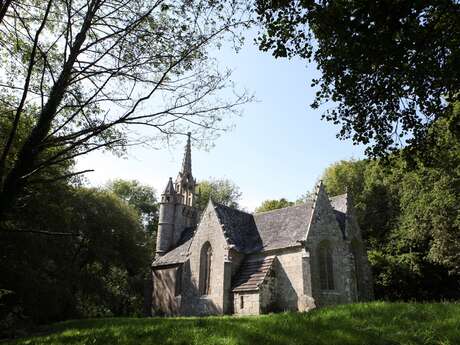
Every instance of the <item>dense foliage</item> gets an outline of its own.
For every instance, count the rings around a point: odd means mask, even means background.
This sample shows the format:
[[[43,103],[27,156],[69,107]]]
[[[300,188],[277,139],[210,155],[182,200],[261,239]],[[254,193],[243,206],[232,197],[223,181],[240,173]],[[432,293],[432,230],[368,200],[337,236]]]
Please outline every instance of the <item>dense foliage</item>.
[[[20,203],[0,223],[0,256],[0,333],[26,327],[31,324],[43,323],[71,318],[110,315],[130,315],[142,313],[144,300],[144,284],[153,250],[153,235],[147,231],[150,222],[155,223],[157,206],[154,190],[133,181],[115,181],[104,189],[91,189],[82,187],[78,179],[59,178],[69,174],[73,161],[58,166],[50,166],[37,173],[27,191],[18,199]],[[17,140],[13,141],[12,152],[16,152],[33,122],[33,116],[28,116],[19,124]],[[0,118],[0,134],[8,131],[11,125],[7,118]],[[41,156],[44,160],[54,152],[51,148],[43,152]]]
[[[358,144],[367,144],[367,154],[373,158],[384,156],[381,160],[341,162],[327,169],[323,179],[331,196],[349,191],[354,201],[357,216],[369,248],[369,256],[374,270],[377,296],[395,299],[401,298],[430,299],[453,298],[459,297],[460,270],[460,135],[460,3],[455,0],[429,1],[357,1],[290,1],[256,0],[257,15],[263,26],[258,41],[261,50],[270,51],[276,57],[300,57],[316,63],[322,75],[311,83],[318,90],[312,106],[319,109],[323,103],[332,104],[322,117],[341,127],[338,137],[351,139]]]
[[[197,195],[195,204],[199,211],[203,211],[206,207],[210,198],[214,202],[222,204],[231,207],[236,208],[240,208],[238,203],[240,199],[242,194],[239,188],[235,183],[228,179],[217,179],[212,179],[199,181],[197,188]]]
[[[144,300],[144,281],[148,272],[151,251],[149,238],[142,226],[141,220],[136,210],[112,193],[101,190],[71,187],[62,184],[49,189],[36,191],[11,227],[42,230],[62,234],[58,236],[15,230],[1,232],[2,256],[0,263],[1,287],[9,292],[1,300],[1,312],[2,326],[9,328],[18,323],[42,323],[70,318],[112,315],[126,315],[141,314]]]
[[[134,345],[161,344],[180,345],[189,344],[212,345],[250,345],[254,344],[275,345],[283,344],[290,345],[304,344],[327,345],[362,345],[366,344],[381,345],[397,344],[414,345],[452,345],[460,343],[460,306],[456,304],[376,303],[344,305],[316,310],[306,313],[284,313],[259,316],[234,318],[226,316],[220,317],[193,317],[141,319],[137,318],[119,318],[71,321],[55,324],[45,330],[52,332],[9,342],[7,344],[25,345],[30,344],[45,345],[76,344],[105,344]]]
[[[114,181],[102,189],[83,188],[79,176],[89,171],[74,171],[75,158],[99,149],[121,155],[128,145],[149,141],[170,141],[190,130],[197,139],[213,139],[215,132],[226,129],[225,119],[251,98],[244,91],[226,95],[224,89],[233,88],[229,71],[221,71],[208,52],[209,47],[217,45],[226,37],[239,46],[241,29],[249,24],[247,1],[89,0],[8,0],[0,2],[0,238],[0,333],[18,323],[40,323],[69,318],[108,315],[130,315],[142,312],[145,279],[153,251],[158,208],[154,190],[133,181]],[[137,136],[134,129],[141,125],[148,127],[152,134],[149,138]]]
[[[116,179],[107,183],[106,188],[115,194],[137,210],[147,233],[152,234],[157,230],[159,206],[156,195],[155,189],[151,186],[143,185],[137,180],[131,180],[129,181],[120,179]]]
[[[252,99],[244,92],[225,93],[225,89],[233,89],[229,71],[221,71],[215,60],[208,52],[210,47],[221,44],[221,39],[228,38],[238,47],[242,28],[249,24],[249,12],[246,0],[225,1],[191,0],[40,0],[9,0],[0,2],[0,115],[10,122],[9,130],[0,139],[0,219],[18,203],[23,195],[29,191],[41,170],[71,162],[74,158],[99,149],[121,152],[129,145],[147,141],[166,142],[191,131],[197,139],[212,139],[217,131],[226,130],[226,117],[239,112],[238,106]],[[29,130],[21,134],[18,130],[26,120],[28,113],[33,120]],[[150,137],[143,137],[134,129],[140,126],[149,128]],[[20,134],[25,135],[22,144],[13,150],[14,143]],[[43,151],[54,151],[44,160]]]
[[[258,207],[255,210],[256,213],[264,212],[287,207],[294,205],[294,202],[289,201],[284,198],[279,199],[267,200],[266,200],[262,202],[262,204]]]
[[[430,144],[425,141],[430,124],[438,119],[449,118],[459,137],[459,118],[451,119],[452,105],[460,98],[460,3],[455,0],[441,0],[419,1],[408,0],[348,1],[339,0],[327,1],[290,1],[256,0],[257,12],[263,28],[258,41],[261,50],[270,51],[276,57],[299,57],[315,61],[321,73],[320,78],[312,80],[312,86],[317,88],[316,97],[312,105],[316,109],[329,100],[337,106],[328,107],[324,115],[327,120],[342,126],[338,135],[342,138],[352,138],[355,143],[369,144],[367,153],[374,156],[386,155],[388,151],[400,148],[402,143],[409,143],[414,148],[421,147],[422,151]]]
[[[443,148],[430,153],[436,153],[436,166],[428,166],[420,163],[409,169],[406,160],[396,155],[391,158],[391,163],[379,161],[342,161],[328,168],[323,177],[328,192],[333,195],[343,193],[348,190],[352,198],[358,220],[368,245],[369,255],[373,269],[377,296],[393,299],[436,299],[460,297],[460,258],[458,254],[460,249],[460,142],[450,132],[445,130],[446,121],[439,121],[429,130],[438,132],[436,146]]]

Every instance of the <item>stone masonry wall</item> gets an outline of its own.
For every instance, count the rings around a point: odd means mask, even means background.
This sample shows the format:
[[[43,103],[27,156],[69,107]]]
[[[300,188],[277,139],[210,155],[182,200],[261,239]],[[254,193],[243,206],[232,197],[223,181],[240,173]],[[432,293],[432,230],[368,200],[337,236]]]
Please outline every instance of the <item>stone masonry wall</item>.
[[[272,269],[268,274],[259,290],[259,307],[260,313],[266,313],[275,312],[279,310],[276,298],[277,297],[276,274]]]
[[[170,267],[172,268],[157,269],[153,271],[153,289],[152,304],[155,315],[180,315],[180,296],[176,296],[176,280],[178,267]]]
[[[234,294],[234,310],[235,314],[242,315],[255,315],[260,314],[260,309],[259,294],[257,290],[253,292],[242,292]]]
[[[285,311],[290,310],[294,311],[298,310],[299,296],[303,295],[303,283],[302,260],[301,249],[298,248],[293,251],[292,249],[285,249],[277,253],[277,263],[275,264],[276,286],[276,290],[277,294],[276,298],[277,306],[280,311]]]
[[[304,295],[304,281],[310,277],[305,277],[305,273],[310,273],[303,270],[302,259],[303,261],[302,248],[300,245],[297,247],[285,248],[262,253],[256,256],[262,258],[262,257],[276,255],[276,260],[273,267],[274,279],[274,287],[272,290],[274,294],[272,301],[266,302],[266,296],[261,303],[270,303],[275,310],[270,311],[290,311],[305,310],[303,306],[305,298]]]
[[[210,203],[204,212],[190,247],[189,266],[189,279],[185,282],[183,289],[183,313],[187,315],[221,314],[228,312],[228,303],[224,303],[224,299],[228,300],[229,288],[228,281],[226,285],[225,276],[229,282],[231,275],[231,266],[225,263],[228,261],[228,251],[226,242],[224,237],[217,217]],[[205,296],[201,296],[199,291],[200,273],[200,256],[202,247],[207,241],[211,244],[212,252],[210,282],[210,293]]]
[[[317,306],[321,306],[352,302],[354,299],[352,272],[353,265],[352,256],[349,250],[349,246],[344,239],[342,232],[337,221],[328,197],[322,185],[317,189],[315,208],[313,212],[311,224],[307,236],[306,249],[310,254],[311,287],[312,295]],[[319,246],[323,241],[328,241],[332,250],[333,266],[334,290],[322,290],[320,285],[319,262]]]

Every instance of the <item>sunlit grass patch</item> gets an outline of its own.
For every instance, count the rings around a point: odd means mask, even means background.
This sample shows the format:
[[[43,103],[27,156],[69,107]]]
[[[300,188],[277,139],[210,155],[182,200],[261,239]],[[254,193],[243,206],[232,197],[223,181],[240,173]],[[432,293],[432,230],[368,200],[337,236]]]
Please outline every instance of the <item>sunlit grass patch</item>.
[[[67,321],[49,326],[49,334],[33,336],[8,342],[6,344],[35,344],[40,345],[75,344],[101,344],[140,345],[144,344],[175,345],[197,344],[202,345],[277,344],[356,345],[426,344],[447,345],[460,344],[460,305],[455,303],[438,303],[430,304],[374,302],[362,304],[344,305],[316,310],[308,313],[285,313],[248,317],[207,317],[153,318],[116,318]]]

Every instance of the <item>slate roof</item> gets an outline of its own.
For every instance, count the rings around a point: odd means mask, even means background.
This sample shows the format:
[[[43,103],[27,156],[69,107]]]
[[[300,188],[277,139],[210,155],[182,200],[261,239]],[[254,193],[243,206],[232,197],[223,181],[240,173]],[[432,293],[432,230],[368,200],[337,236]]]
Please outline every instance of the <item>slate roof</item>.
[[[262,242],[255,223],[253,215],[242,211],[219,204],[214,204],[216,213],[223,230],[225,236],[229,244],[234,246],[237,251],[247,254],[262,250]]]
[[[307,200],[306,203],[285,208],[255,214],[251,214],[219,204],[215,203],[214,207],[225,237],[229,245],[233,245],[234,249],[242,253],[248,254],[271,250],[298,246],[300,241],[305,240],[306,234],[313,210],[314,200]],[[181,263],[185,262],[194,232],[193,227],[185,230],[177,247],[153,262],[152,266],[161,266]],[[347,204],[347,194],[329,198],[337,220],[344,235],[345,231]]]
[[[252,258],[249,256],[242,264],[235,280],[232,287],[232,292],[251,291],[257,291],[260,287],[264,281],[267,275],[270,271],[272,267],[275,260],[275,256],[271,256],[257,259]]]
[[[263,250],[267,250],[290,247],[299,245],[298,241],[305,240],[306,233],[313,209],[313,201],[307,201],[306,203],[276,210],[254,214],[253,216],[263,244]]]
[[[194,228],[186,228],[183,232],[180,240],[177,247],[168,252],[164,255],[158,258],[152,263],[152,267],[156,267],[169,265],[180,264],[186,261],[188,256],[189,248],[191,244],[194,232]]]

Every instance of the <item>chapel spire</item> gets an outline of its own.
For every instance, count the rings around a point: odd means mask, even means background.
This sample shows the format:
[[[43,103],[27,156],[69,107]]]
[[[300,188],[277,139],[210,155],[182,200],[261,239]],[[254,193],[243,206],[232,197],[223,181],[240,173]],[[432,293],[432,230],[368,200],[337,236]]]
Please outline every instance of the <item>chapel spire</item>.
[[[188,138],[187,139],[187,143],[185,147],[184,157],[183,159],[181,172],[183,176],[188,176],[186,175],[192,176],[191,157],[191,134],[189,131],[187,134]]]
[[[195,188],[196,182],[192,175],[191,152],[191,134],[189,131],[186,136],[188,136],[187,141],[185,148],[184,156],[181,169],[177,177],[175,185],[175,189],[177,193],[181,196],[181,200],[183,204],[189,206],[193,206],[195,192]]]

